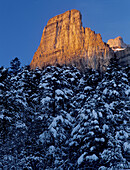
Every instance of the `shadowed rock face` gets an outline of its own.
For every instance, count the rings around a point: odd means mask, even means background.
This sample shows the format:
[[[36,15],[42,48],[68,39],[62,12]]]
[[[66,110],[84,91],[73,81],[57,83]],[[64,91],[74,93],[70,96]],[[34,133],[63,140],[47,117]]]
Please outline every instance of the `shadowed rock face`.
[[[50,19],[47,24],[43,31],[43,33],[40,44],[36,52],[35,53],[30,65],[33,70],[37,67],[41,68],[46,66],[49,65],[56,65],[57,63],[61,65],[65,64],[67,65],[71,65],[71,64],[77,67],[82,70],[84,70],[86,66],[96,69],[104,69],[104,65],[108,65],[109,63],[109,59],[113,56],[113,52],[109,47],[108,45],[103,42],[100,34],[97,34],[89,28],[86,28],[82,27],[81,16],[80,12],[77,10],[72,10],[64,13],[60,15],[58,15]]]
[[[129,66],[130,68],[130,47],[129,46],[123,50],[116,51],[115,54],[117,57],[119,61],[119,64],[124,67],[125,66]]]

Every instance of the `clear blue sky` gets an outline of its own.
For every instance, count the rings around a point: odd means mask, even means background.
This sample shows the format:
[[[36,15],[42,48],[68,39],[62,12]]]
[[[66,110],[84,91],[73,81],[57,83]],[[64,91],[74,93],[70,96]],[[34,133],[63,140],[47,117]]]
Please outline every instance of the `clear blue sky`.
[[[84,27],[89,27],[97,33],[99,33],[102,35],[103,41],[107,42],[108,39],[114,38],[121,35],[126,43],[130,44],[130,0],[0,0],[0,66],[4,65],[5,67],[9,66],[10,61],[15,57],[18,57],[23,65],[31,64],[30,63],[33,57],[34,53],[39,45],[42,34],[44,27],[49,19],[68,10],[73,9],[77,9],[81,11],[82,15],[82,21]]]

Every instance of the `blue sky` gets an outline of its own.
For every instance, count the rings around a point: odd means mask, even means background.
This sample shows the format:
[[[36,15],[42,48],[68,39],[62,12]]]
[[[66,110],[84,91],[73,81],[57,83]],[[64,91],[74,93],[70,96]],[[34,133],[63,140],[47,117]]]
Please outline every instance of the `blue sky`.
[[[14,57],[18,57],[23,65],[28,65],[31,61],[35,52],[39,45],[43,30],[49,19],[68,10],[75,9],[81,10],[82,17],[83,27],[89,27],[97,33],[100,33],[103,39],[106,43],[108,39],[115,38],[118,36],[122,36],[124,40],[127,44],[130,44],[130,0],[0,0],[0,66],[5,65],[3,66],[8,67],[10,62]]]

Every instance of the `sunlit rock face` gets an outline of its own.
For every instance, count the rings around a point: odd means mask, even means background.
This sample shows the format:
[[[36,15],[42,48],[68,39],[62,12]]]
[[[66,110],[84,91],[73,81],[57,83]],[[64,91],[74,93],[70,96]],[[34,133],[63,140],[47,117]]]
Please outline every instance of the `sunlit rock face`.
[[[118,38],[108,40],[107,44],[110,46],[115,53],[115,55],[119,60],[119,64],[123,66],[130,66],[130,45],[128,45],[125,43],[124,42],[122,37],[121,36],[117,37]]]
[[[115,51],[123,50],[128,47],[128,45],[124,43],[123,38],[121,36],[117,37],[118,38],[108,40],[107,44]]]
[[[104,70],[105,66],[109,64],[109,60],[114,54],[113,50],[105,43],[103,42],[100,34],[97,34],[89,28],[86,28],[82,27],[81,14],[78,10],[72,10],[56,16],[50,19],[44,29],[43,32],[40,44],[36,52],[35,53],[30,65],[33,70],[37,67],[41,68],[46,66],[49,65],[58,65],[56,64],[62,65],[66,64],[67,65],[73,65],[77,67],[82,70],[84,70],[86,66],[89,67],[96,69]]]

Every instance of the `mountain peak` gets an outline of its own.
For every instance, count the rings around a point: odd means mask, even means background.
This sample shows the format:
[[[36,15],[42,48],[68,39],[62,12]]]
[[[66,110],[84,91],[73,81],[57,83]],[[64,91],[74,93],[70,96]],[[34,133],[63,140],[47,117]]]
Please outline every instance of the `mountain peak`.
[[[56,65],[57,63],[60,65],[71,65],[75,66],[81,70],[83,70],[86,66],[91,68],[98,69],[103,69],[104,65],[108,65],[109,63],[109,59],[113,56],[113,52],[109,46],[102,41],[102,38],[100,34],[97,34],[89,28],[86,28],[82,27],[82,20],[81,22],[82,17],[80,11],[74,9],[66,12],[62,14],[56,16],[50,19],[44,29],[40,44],[36,52],[30,65],[33,70],[37,67],[41,68],[46,66],[49,65]]]
[[[79,11],[75,9],[71,9],[73,10],[69,10],[67,11],[62,14],[57,15],[53,17],[50,19],[49,20],[47,24],[47,26],[51,24],[55,24],[53,23],[61,21],[66,18],[67,18],[68,14],[70,18],[72,14],[73,15],[76,15],[77,18],[77,15],[80,19],[81,15],[80,11]]]
[[[108,40],[107,44],[111,47],[114,51],[123,50],[128,47],[128,45],[124,43],[123,38],[120,36],[116,37],[118,38]]]

